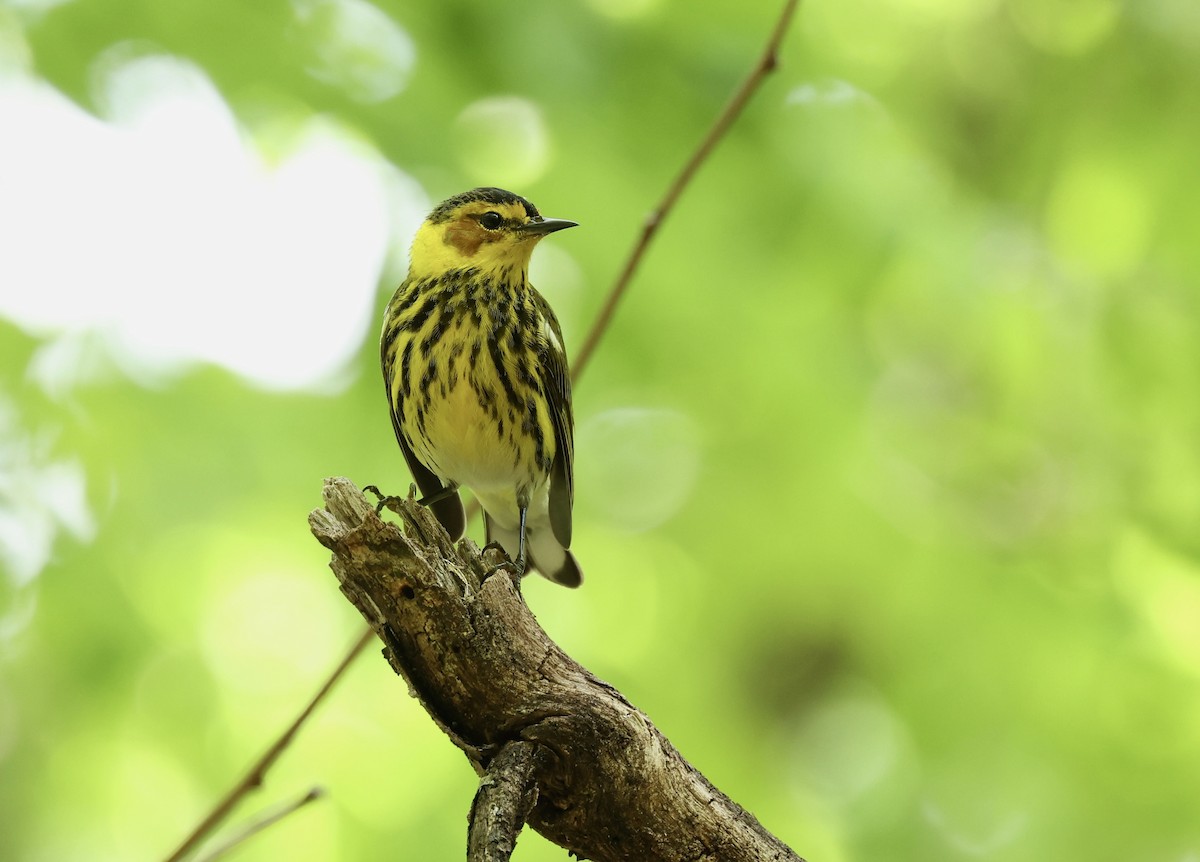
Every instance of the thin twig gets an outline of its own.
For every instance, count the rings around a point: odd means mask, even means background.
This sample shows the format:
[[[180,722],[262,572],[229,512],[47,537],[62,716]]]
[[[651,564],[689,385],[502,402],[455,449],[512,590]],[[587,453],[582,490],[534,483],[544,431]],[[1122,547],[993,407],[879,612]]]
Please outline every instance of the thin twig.
[[[787,0],[758,62],[732,97],[675,179],[657,206],[646,219],[642,231],[609,293],[571,367],[573,382],[578,380],[610,325],[611,320],[649,245],[659,228],[697,172],[739,116],[764,79],[777,67],[779,48],[800,0]]]
[[[211,832],[225,819],[244,795],[262,785],[267,771],[290,744],[302,726],[350,665],[375,637],[370,626],[364,628],[358,639],[314,696],[287,729],[252,766],[245,776],[227,793],[167,860],[167,862],[180,862]]]
[[[269,814],[254,820],[226,841],[201,858],[200,862],[213,862],[253,836],[259,832],[276,823],[324,795],[324,791],[318,787],[314,787],[303,796],[281,807]]]
[[[777,66],[779,49],[800,0],[786,0],[759,60],[730,100],[643,225],[642,231],[610,291],[571,367],[573,382],[577,382],[611,323],[617,307],[624,295],[649,245],[659,228],[697,172],[738,117],[762,82]],[[267,770],[287,746],[319,702],[339,680],[349,666],[375,636],[373,630],[367,625],[356,643],[322,686],[319,692],[293,723],[241,781],[221,801],[166,862],[179,862],[205,837],[221,823],[244,794],[260,785]]]

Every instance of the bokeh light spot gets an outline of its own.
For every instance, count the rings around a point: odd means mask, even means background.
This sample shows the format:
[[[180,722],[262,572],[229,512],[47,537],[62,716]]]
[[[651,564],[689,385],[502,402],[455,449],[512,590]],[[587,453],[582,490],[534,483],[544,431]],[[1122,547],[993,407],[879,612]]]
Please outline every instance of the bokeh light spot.
[[[516,96],[497,96],[479,100],[465,107],[455,122],[455,138],[460,163],[466,173],[480,183],[518,189],[533,183],[543,175],[550,165],[551,143],[540,109],[530,100]]]
[[[837,45],[850,76],[866,75],[876,82],[887,80],[900,69],[918,48],[919,42],[913,36],[915,30],[924,25],[920,18],[889,4],[882,4],[865,0],[847,0],[839,3],[813,4],[805,9],[804,25],[820,42]]]
[[[889,0],[889,4],[904,13],[923,17],[931,21],[954,23],[960,23],[978,20],[990,14],[998,4],[999,0]]]
[[[611,19],[621,21],[630,20],[642,17],[660,8],[663,0],[588,0],[588,5],[598,13]]]
[[[867,692],[846,692],[830,698],[805,717],[795,736],[797,764],[801,772],[822,798],[834,804],[850,804],[882,783],[899,767],[907,746],[906,737],[893,711],[879,698]]]
[[[74,459],[54,459],[51,453],[51,436],[27,432],[21,426],[16,408],[0,395],[0,570],[10,586],[19,587],[29,584],[49,562],[57,538],[64,532],[82,541],[90,541],[96,533],[95,520],[86,499],[86,479],[82,464]]]
[[[397,95],[406,85],[415,62],[416,49],[409,35],[381,9],[363,0],[294,0],[300,36],[307,42],[314,59],[306,68],[317,79],[339,87],[354,99],[367,103],[380,102]]]
[[[327,584],[303,575],[309,566],[289,548],[255,549],[245,539],[230,535],[227,546],[213,550],[209,603],[203,614],[202,649],[207,664],[219,681],[221,689],[232,697],[241,699],[248,694],[273,696],[279,693],[297,696],[311,685],[311,680],[328,669],[329,658],[345,646],[339,617],[330,605]]]
[[[962,856],[985,858],[1022,858],[1033,828],[1054,818],[1059,800],[1058,778],[1051,767],[1040,758],[1029,753],[1000,731],[970,741],[939,760],[927,763],[920,809],[924,819],[941,841]],[[989,777],[985,783],[978,780],[980,773]]]
[[[9,71],[28,70],[32,65],[32,53],[21,24],[15,12],[4,6],[0,6],[0,76]]]
[[[587,505],[597,507],[614,527],[630,532],[650,531],[668,520],[682,508],[695,485],[699,473],[701,435],[694,421],[679,411],[660,408],[623,407],[606,411],[589,418],[577,431],[577,455],[578,487],[587,489]]]
[[[584,295],[585,279],[582,269],[570,252],[564,249],[560,243],[552,241],[540,243],[532,258],[529,271],[530,280],[549,302],[562,328],[568,353],[572,355],[579,345],[577,335],[581,301]],[[557,206],[543,210],[543,214],[549,217],[570,217],[569,213],[558,213]]]
[[[847,81],[838,79],[826,79],[818,81],[803,83],[792,89],[787,96],[787,104],[810,106],[814,105],[835,106],[859,103],[878,104],[876,99],[868,93]]]
[[[1100,277],[1117,277],[1129,273],[1143,258],[1148,243],[1152,214],[1151,203],[1145,189],[1117,163],[1107,159],[1085,156],[1068,163],[1054,187],[1047,205],[1046,228],[1051,246],[1062,257],[1086,268],[1093,275]]]
[[[1121,10],[1115,0],[1009,0],[1008,7],[1013,21],[1029,43],[1048,53],[1071,56],[1086,53],[1106,37],[1116,25]]]
[[[1114,576],[1115,584],[1130,605],[1138,610],[1151,640],[1163,656],[1174,666],[1200,678],[1200,564],[1165,547],[1144,531],[1130,527],[1124,530],[1117,547]]]

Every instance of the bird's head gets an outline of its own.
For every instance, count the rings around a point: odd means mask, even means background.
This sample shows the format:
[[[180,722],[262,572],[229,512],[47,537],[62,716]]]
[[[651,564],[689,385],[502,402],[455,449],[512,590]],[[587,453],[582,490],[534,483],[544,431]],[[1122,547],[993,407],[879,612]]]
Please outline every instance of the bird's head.
[[[410,258],[410,277],[435,277],[453,269],[476,268],[485,273],[505,269],[523,273],[527,268],[532,251],[538,240],[549,233],[575,226],[575,222],[558,219],[544,219],[532,203],[516,194],[497,188],[484,187],[465,192],[448,199],[437,206],[420,227],[413,242]]]

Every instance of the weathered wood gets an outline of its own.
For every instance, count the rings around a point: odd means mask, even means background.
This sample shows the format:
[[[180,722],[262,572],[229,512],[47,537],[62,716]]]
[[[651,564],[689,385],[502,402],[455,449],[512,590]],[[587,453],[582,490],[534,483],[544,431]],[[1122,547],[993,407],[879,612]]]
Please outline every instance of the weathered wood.
[[[471,862],[507,862],[511,857],[517,838],[537,800],[537,757],[540,751],[534,744],[516,739],[504,745],[490,764],[480,783],[472,804],[469,819],[467,860]]]
[[[312,532],[334,554],[331,565],[346,595],[386,643],[385,656],[435,721],[487,781],[510,780],[521,786],[521,775],[487,772],[500,753],[532,766],[536,797],[526,822],[539,833],[582,858],[605,862],[627,860],[757,862],[801,859],[693,768],[649,720],[619,693],[571,659],[541,629],[521,597],[518,584],[503,570],[488,576],[503,558],[498,551],[481,552],[467,539],[454,546],[432,516],[409,499],[395,506],[405,528],[381,520],[353,482],[339,477],[325,481],[325,509],[310,514]],[[530,744],[529,750],[505,748],[517,741]]]

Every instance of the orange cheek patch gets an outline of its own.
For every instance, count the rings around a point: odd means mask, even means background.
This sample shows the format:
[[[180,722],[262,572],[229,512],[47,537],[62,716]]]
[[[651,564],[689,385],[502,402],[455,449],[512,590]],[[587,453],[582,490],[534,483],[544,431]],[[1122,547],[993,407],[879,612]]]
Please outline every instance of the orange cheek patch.
[[[465,257],[471,257],[475,255],[484,240],[484,232],[474,220],[468,219],[460,219],[447,227],[444,236],[445,243],[454,248]]]

